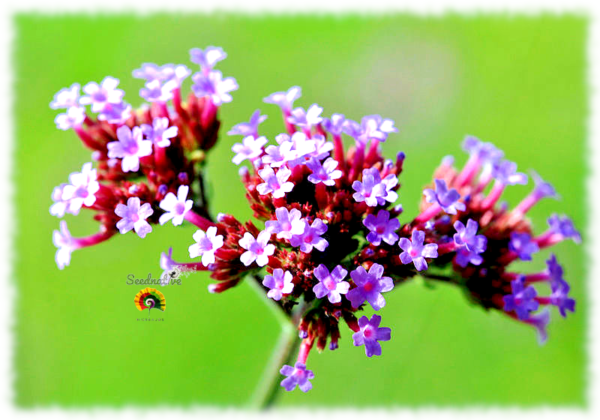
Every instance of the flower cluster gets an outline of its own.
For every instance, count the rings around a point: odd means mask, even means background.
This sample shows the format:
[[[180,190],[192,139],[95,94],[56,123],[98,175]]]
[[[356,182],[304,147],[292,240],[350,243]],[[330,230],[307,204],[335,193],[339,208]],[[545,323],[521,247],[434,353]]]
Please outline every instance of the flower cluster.
[[[192,61],[202,67],[192,78],[194,84],[187,103],[180,102],[180,82],[191,73],[185,66],[145,64],[133,74],[147,82],[139,94],[152,104],[131,112],[113,78],[84,87],[87,96],[80,98],[77,84],[58,93],[51,105],[69,109],[57,118],[58,127],[73,127],[86,146],[93,148],[97,169],[89,162],[54,191],[51,213],[60,217],[67,213],[77,214],[81,208],[91,209],[102,226],[100,233],[88,238],[72,239],[64,222],[54,236],[60,269],[69,263],[72,250],[102,242],[118,231],[124,233],[132,230],[142,238],[152,231],[152,224],[191,222],[199,228],[188,251],[193,262],[174,262],[171,249],[160,257],[163,270],[208,271],[216,282],[208,287],[211,293],[220,293],[238,284],[243,278],[257,282],[272,301],[296,323],[301,343],[296,365],[281,367],[282,385],[289,392],[297,386],[306,393],[315,374],[306,365],[310,350],[338,349],[341,321],[351,329],[353,346],[363,346],[368,357],[382,355],[382,342],[391,340],[391,328],[380,327],[381,315],[357,317],[357,312],[368,306],[378,312],[387,305],[384,294],[418,275],[430,281],[443,281],[462,287],[472,299],[486,309],[494,309],[536,329],[543,343],[549,318],[547,307],[555,306],[563,317],[574,310],[575,302],[569,295],[569,286],[554,255],[547,261],[547,271],[530,274],[511,271],[510,264],[518,260],[530,261],[538,251],[570,238],[579,244],[581,237],[567,216],[550,216],[548,231],[536,236],[526,214],[540,199],[558,197],[552,186],[534,173],[534,190],[512,209],[498,203],[507,185],[526,184],[529,179],[493,145],[467,135],[463,147],[470,157],[462,169],[455,168],[451,157],[444,158],[424,192],[419,213],[414,219],[401,221],[403,207],[396,204],[405,154],[400,152],[393,161],[382,156],[381,145],[396,129],[392,120],[376,115],[365,116],[358,123],[340,114],[322,117],[323,108],[314,103],[306,109],[293,105],[302,96],[299,86],[269,95],[263,102],[280,107],[285,129],[271,141],[258,130],[266,116],[258,110],[228,132],[242,139],[232,147],[232,163],[243,166],[238,170],[256,221],[241,222],[231,215],[219,214],[214,222],[209,215],[202,175],[205,154],[216,142],[219,125],[216,115],[219,105],[232,100],[229,92],[237,88],[235,81],[212,68],[227,55],[220,48],[192,49]],[[536,285],[547,282],[551,293],[540,297]],[[94,120],[86,114],[84,104],[100,115]],[[113,118],[117,109],[122,109],[122,119]],[[345,150],[344,137],[353,144]]]

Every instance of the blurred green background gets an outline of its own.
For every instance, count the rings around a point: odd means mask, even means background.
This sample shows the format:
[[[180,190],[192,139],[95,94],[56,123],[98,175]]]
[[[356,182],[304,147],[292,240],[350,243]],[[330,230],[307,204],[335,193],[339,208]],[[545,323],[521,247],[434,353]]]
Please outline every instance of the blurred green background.
[[[51,235],[59,221],[48,214],[51,190],[91,157],[72,132],[56,131],[48,104],[57,90],[74,82],[100,81],[106,74],[117,77],[134,107],[142,102],[136,94],[143,83],[130,75],[143,62],[188,64],[188,49],[219,44],[230,56],[218,66],[226,76],[235,76],[240,86],[232,102],[222,107],[223,136],[210,155],[209,172],[214,212],[229,212],[244,220],[251,217],[229,148],[237,139],[224,134],[234,124],[246,120],[257,107],[270,115],[261,130],[271,139],[284,129],[277,108],[261,102],[264,96],[297,84],[303,88],[302,107],[317,101],[328,115],[338,111],[353,119],[375,112],[394,120],[401,131],[383,145],[390,158],[400,149],[407,154],[399,201],[405,208],[404,222],[415,215],[422,188],[443,156],[454,153],[460,165],[466,159],[459,146],[465,134],[473,134],[504,149],[522,170],[534,168],[556,186],[563,200],[543,202],[531,212],[538,233],[546,228],[545,218],[552,212],[568,213],[582,231],[585,227],[586,127],[588,91],[585,56],[588,21],[582,16],[469,16],[420,17],[407,15],[373,16],[321,16],[161,15],[139,16],[22,14],[15,17],[14,49],[16,142],[15,195],[17,221],[14,277],[18,288],[15,330],[16,403],[21,406],[172,405],[205,404],[247,406],[279,336],[279,323],[247,283],[218,296],[207,293],[208,277],[200,274],[183,279],[183,285],[161,288],[168,302],[163,322],[139,322],[133,298],[140,288],[125,284],[128,273],[140,278],[160,275],[159,254],[173,245],[175,260],[186,260],[194,227],[157,227],[144,241],[130,233],[99,246],[75,252],[70,266],[63,271],[56,269]],[[547,345],[539,347],[532,329],[469,304],[459,290],[442,285],[431,291],[417,280],[385,296],[389,303],[382,311],[385,326],[393,328],[392,341],[383,344],[383,356],[367,359],[362,348],[352,347],[349,330],[343,329],[339,350],[311,354],[308,366],[316,372],[311,393],[285,393],[279,405],[388,406],[540,405],[585,405],[586,380],[586,260],[583,248],[568,242],[555,247],[578,303],[577,313],[563,321],[554,310]],[[98,227],[84,210],[79,217],[66,217],[73,234],[79,237],[94,233]],[[514,186],[507,191],[506,200],[515,205],[532,187]],[[531,272],[544,268],[545,251],[521,269]]]

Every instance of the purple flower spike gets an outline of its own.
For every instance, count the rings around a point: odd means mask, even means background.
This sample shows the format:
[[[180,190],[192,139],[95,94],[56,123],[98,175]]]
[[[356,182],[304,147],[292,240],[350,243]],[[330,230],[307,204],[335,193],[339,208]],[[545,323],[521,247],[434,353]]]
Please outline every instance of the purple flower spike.
[[[457,250],[455,261],[458,265],[464,268],[470,263],[474,265],[479,266],[483,261],[483,257],[478,253],[473,251],[469,251],[465,246],[465,248],[461,248]]]
[[[67,88],[64,88],[55,94],[53,100],[50,104],[50,109],[67,109],[78,105],[78,102],[80,90],[80,85],[76,83]]]
[[[256,240],[251,233],[247,232],[244,234],[243,238],[239,240],[239,244],[242,248],[248,250],[242,254],[240,258],[241,262],[246,266],[250,266],[254,261],[260,267],[265,266],[268,262],[268,257],[274,254],[275,250],[275,245],[268,243],[271,235],[268,231],[263,231],[258,234]]]
[[[459,221],[454,222],[454,226],[457,232],[454,236],[454,242],[459,246],[464,246],[469,251],[478,254],[484,252],[487,246],[487,238],[483,235],[477,235],[478,225],[476,221],[468,219],[466,228],[463,223]]]
[[[520,276],[519,278],[511,282],[512,294],[503,296],[504,306],[504,311],[509,312],[514,310],[520,320],[527,320],[530,316],[530,312],[537,310],[539,307],[539,303],[535,300],[537,293],[533,286],[524,287],[524,277]]]
[[[581,241],[581,235],[576,229],[571,219],[566,216],[559,217],[558,215],[554,214],[548,219],[548,224],[550,228],[554,233],[562,235],[564,239],[572,239],[575,243],[579,244]]]
[[[204,266],[208,267],[208,265],[215,262],[215,252],[224,245],[224,239],[223,235],[217,235],[217,229],[214,225],[207,229],[206,234],[203,230],[198,230],[194,233],[193,238],[196,243],[192,244],[188,249],[190,258],[196,258],[200,256],[202,257],[201,261]]]
[[[284,272],[282,269],[275,269],[272,276],[270,275],[266,275],[262,283],[266,287],[270,289],[268,293],[267,292],[267,297],[271,298],[276,301],[278,301],[282,298],[283,294],[288,294],[293,291],[294,285],[292,282],[293,276],[291,272],[287,271]]]
[[[423,192],[426,197],[427,202],[439,204],[438,205],[448,214],[456,215],[457,211],[465,211],[465,204],[458,201],[461,197],[457,190],[455,188],[448,190],[445,180],[435,179],[435,183],[436,187],[435,191],[432,189],[425,189]]]
[[[260,195],[272,194],[274,198],[280,198],[284,196],[293,189],[294,185],[293,183],[287,181],[291,175],[291,171],[285,167],[278,168],[277,174],[270,166],[266,166],[261,170],[259,172],[259,176],[266,182],[259,184],[256,188]]]
[[[389,341],[391,338],[391,329],[386,327],[379,327],[381,319],[380,315],[374,314],[370,321],[366,316],[362,316],[358,321],[358,323],[360,330],[352,335],[353,342],[354,346],[360,346],[365,345],[365,352],[367,357],[380,356],[382,352],[381,347],[378,341]]]
[[[331,303],[337,303],[341,302],[341,295],[348,292],[350,285],[349,283],[343,280],[349,272],[340,265],[336,266],[331,273],[329,271],[325,265],[321,264],[314,270],[314,275],[320,281],[313,288],[316,298],[320,299],[326,296]]]
[[[209,71],[213,69],[217,62],[224,60],[228,56],[221,47],[208,46],[205,50],[198,48],[194,48],[190,50],[190,61],[201,66],[202,70]]]
[[[566,311],[575,312],[575,300],[568,296],[570,289],[569,285],[565,280],[561,280],[553,283],[551,287],[552,289],[552,293],[550,297],[550,303],[558,308],[560,313],[563,318],[566,318]]]
[[[427,270],[428,266],[425,258],[437,258],[438,254],[437,250],[438,246],[437,244],[428,244],[424,245],[425,232],[417,230],[412,232],[411,241],[407,238],[401,238],[399,242],[400,248],[404,251],[400,255],[401,262],[404,264],[414,263],[415,268],[419,271]]]
[[[173,126],[169,127],[169,119],[157,117],[153,119],[153,125],[143,124],[140,127],[147,140],[151,140],[155,147],[168,147],[171,143],[170,139],[176,137],[178,134],[178,126]]]
[[[252,161],[260,156],[263,152],[263,146],[269,141],[263,136],[256,138],[253,136],[246,136],[242,141],[242,143],[237,143],[232,146],[232,151],[237,154],[232,158],[232,162],[238,166],[243,160],[248,159]]]
[[[260,110],[256,110],[252,115],[249,122],[244,122],[236,125],[226,134],[233,135],[252,136],[257,137],[258,126],[267,119],[267,115],[260,115]]]
[[[319,117],[323,109],[316,104],[312,104],[306,111],[300,107],[296,108],[291,112],[291,116],[287,118],[288,122],[297,126],[309,129],[314,126],[322,122],[323,118]]]
[[[117,135],[118,141],[111,142],[107,144],[109,158],[122,158],[121,164],[123,172],[137,172],[139,169],[139,158],[149,156],[152,152],[152,141],[148,140],[143,140],[143,136],[142,129],[138,127],[134,127],[132,131],[128,126],[122,126],[117,129]]]
[[[550,313],[548,309],[544,309],[544,310],[537,314],[531,316],[526,322],[531,325],[535,327],[537,331],[538,341],[539,345],[544,345],[548,337],[546,328],[550,320]]]
[[[187,200],[189,190],[189,186],[185,185],[182,185],[178,187],[177,196],[171,192],[168,193],[163,200],[159,203],[159,207],[167,213],[162,214],[159,219],[159,223],[163,225],[172,219],[173,226],[181,225],[187,212],[190,211],[193,206],[193,200]]]
[[[524,232],[522,233],[514,232],[510,235],[511,239],[509,245],[509,250],[516,253],[521,260],[528,261],[532,260],[532,254],[538,252],[539,248],[536,242],[533,241],[530,234]]]
[[[374,263],[368,272],[361,265],[355,270],[350,273],[352,279],[357,286],[350,290],[346,295],[354,308],[357,308],[366,301],[371,305],[373,309],[377,311],[385,306],[386,301],[382,293],[390,291],[394,288],[393,280],[389,277],[383,277],[384,269],[382,265]]]
[[[509,161],[505,160],[498,162],[494,163],[492,169],[492,176],[498,181],[505,185],[517,185],[515,184],[526,185],[528,180],[527,175],[523,173],[517,172],[517,167],[516,163]]]
[[[238,89],[238,85],[236,81],[233,77],[222,78],[222,72],[213,70],[206,75],[202,73],[195,73],[192,77],[193,83],[192,90],[197,97],[210,97],[214,105],[219,106],[224,103],[228,103],[232,101],[232,96],[228,93]]]
[[[150,203],[146,203],[140,206],[140,199],[137,197],[130,197],[127,202],[127,205],[122,204],[118,204],[115,210],[115,214],[122,218],[116,225],[122,235],[133,229],[141,239],[153,230],[146,220],[149,216],[153,214],[153,210]]]
[[[54,121],[58,129],[65,130],[77,127],[81,127],[85,119],[85,109],[77,106],[69,107],[67,111],[68,112],[57,115]]]
[[[322,183],[328,186],[332,186],[335,185],[335,180],[342,177],[342,172],[337,169],[338,162],[332,158],[328,158],[322,165],[318,160],[314,158],[305,163],[312,172],[308,177],[309,181],[314,184]]]
[[[120,80],[109,76],[104,78],[100,85],[94,82],[90,82],[83,87],[83,90],[86,95],[81,97],[78,102],[82,105],[91,105],[92,112],[101,112],[104,108],[106,104],[117,104],[121,102],[124,94],[123,90],[117,89]]]
[[[342,114],[333,114],[331,119],[323,118],[323,125],[324,129],[334,136],[338,136],[342,134],[343,130],[343,125],[345,121],[345,116]]]
[[[310,226],[306,220],[304,220],[304,229],[302,234],[298,235],[294,235],[291,237],[290,244],[294,247],[300,247],[300,250],[305,253],[309,253],[312,251],[313,247],[322,252],[326,249],[329,244],[327,240],[321,237],[327,230],[327,225],[325,225],[321,219],[316,218]]]
[[[285,388],[288,391],[292,391],[298,386],[302,392],[308,392],[312,388],[312,384],[309,381],[313,379],[314,375],[311,370],[307,370],[305,364],[297,362],[294,367],[287,365],[283,366],[279,372],[283,375],[288,377],[281,382],[281,386]]]
[[[390,212],[383,210],[379,210],[378,215],[368,214],[363,223],[370,231],[366,238],[372,245],[379,246],[382,240],[390,245],[394,245],[399,238],[395,231],[399,229],[400,223],[398,219],[394,218],[390,220]]]
[[[265,226],[267,231],[276,234],[277,238],[286,239],[290,240],[293,235],[301,235],[304,233],[305,223],[302,219],[302,215],[300,211],[296,209],[289,210],[285,207],[279,207],[275,212],[277,220],[266,221]]]
[[[263,99],[263,102],[276,105],[280,107],[284,113],[290,113],[292,109],[294,102],[301,97],[301,88],[297,86],[293,86],[286,92],[276,92]]]

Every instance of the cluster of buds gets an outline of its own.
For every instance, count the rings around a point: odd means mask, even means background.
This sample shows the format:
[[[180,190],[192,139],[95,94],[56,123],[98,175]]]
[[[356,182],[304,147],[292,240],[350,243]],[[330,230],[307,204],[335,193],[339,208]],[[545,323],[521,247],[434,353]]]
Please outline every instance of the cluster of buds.
[[[443,281],[462,287],[473,300],[486,309],[494,309],[537,329],[540,342],[545,342],[549,311],[540,307],[555,306],[563,317],[575,308],[563,272],[554,255],[547,261],[548,269],[540,273],[517,273],[508,268],[514,260],[531,260],[534,253],[568,238],[580,243],[580,236],[567,216],[551,215],[547,231],[535,237],[526,214],[540,199],[557,196],[552,186],[534,173],[535,188],[513,210],[498,202],[507,186],[527,183],[528,178],[496,147],[468,135],[462,146],[470,157],[462,170],[453,167],[453,157],[445,157],[434,173],[433,182],[424,190],[419,216],[401,223],[402,206],[396,204],[405,155],[401,151],[393,161],[382,157],[381,145],[396,129],[393,121],[373,114],[355,122],[340,114],[322,118],[322,108],[315,103],[306,109],[293,106],[302,93],[299,87],[271,94],[263,101],[280,107],[286,131],[274,137],[274,144],[259,134],[259,125],[267,118],[257,110],[247,122],[237,124],[227,133],[243,139],[232,147],[234,164],[250,163],[238,171],[257,222],[241,222],[231,215],[219,214],[214,222],[209,214],[201,175],[205,152],[215,144],[219,125],[216,115],[219,104],[232,100],[228,92],[238,87],[232,78],[224,79],[212,66],[226,56],[220,48],[211,48],[191,51],[192,61],[201,65],[187,103],[179,101],[181,80],[191,72],[184,66],[146,64],[133,75],[148,80],[140,95],[153,104],[134,113],[122,101],[122,92],[116,90],[115,79],[108,78],[99,86],[90,83],[83,88],[88,95],[78,99],[79,86],[59,92],[51,106],[69,107],[67,113],[57,117],[58,128],[74,128],[86,146],[93,148],[97,169],[90,163],[54,191],[51,213],[60,216],[66,212],[77,214],[82,207],[93,210],[102,227],[100,233],[88,238],[72,239],[64,223],[54,237],[58,250],[56,260],[60,268],[67,264],[72,250],[104,241],[117,232],[125,233],[133,229],[141,238],[152,230],[150,223],[181,223],[185,220],[199,227],[188,250],[193,262],[174,262],[171,249],[160,257],[162,270],[209,271],[216,282],[208,286],[211,293],[222,293],[246,278],[261,285],[267,298],[273,300],[296,323],[301,342],[296,364],[281,367],[282,385],[288,392],[298,387],[306,393],[315,374],[305,367],[310,350],[338,349],[341,320],[351,329],[353,346],[363,346],[368,357],[382,355],[381,342],[391,340],[391,328],[380,327],[380,315],[358,317],[357,312],[369,305],[377,312],[387,304],[383,294],[418,275],[432,281]],[[81,106],[87,104],[100,115],[93,121]],[[109,119],[115,108],[127,113],[121,120]],[[548,296],[538,296],[539,285],[548,284]],[[345,151],[343,135],[352,139],[353,145]]]

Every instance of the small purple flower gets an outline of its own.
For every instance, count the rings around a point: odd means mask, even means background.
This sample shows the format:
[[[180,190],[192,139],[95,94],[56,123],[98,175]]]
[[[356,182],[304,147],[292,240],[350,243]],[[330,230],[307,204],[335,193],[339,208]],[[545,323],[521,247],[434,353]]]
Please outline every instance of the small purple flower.
[[[252,115],[249,122],[244,122],[236,125],[226,134],[233,135],[252,136],[257,137],[258,126],[267,119],[267,115],[260,115],[260,110],[256,110]]]
[[[314,151],[310,153],[310,156],[318,160],[322,160],[330,156],[330,152],[332,151],[334,147],[333,143],[329,141],[322,135],[318,134],[314,134],[310,140],[314,145]]]
[[[460,248],[456,251],[456,255],[455,262],[460,266],[464,268],[470,263],[477,266],[481,265],[483,261],[483,257],[477,252],[471,251],[464,247],[465,248]]]
[[[210,97],[214,105],[219,106],[224,103],[232,102],[232,96],[228,93],[238,89],[238,85],[236,81],[233,77],[222,78],[222,72],[213,70],[206,75],[200,73],[196,73],[192,76],[193,84],[192,89],[197,97]]]
[[[291,112],[294,102],[301,97],[301,88],[297,86],[293,86],[286,92],[276,92],[263,99],[263,102],[276,105],[280,107],[285,114]]]
[[[351,302],[353,308],[357,308],[366,301],[371,305],[373,309],[377,311],[385,306],[386,301],[382,293],[390,291],[394,288],[393,280],[389,277],[383,277],[384,269],[382,265],[375,263],[371,266],[368,272],[361,266],[350,273],[352,279],[357,286],[350,290],[346,295],[347,299]]]
[[[468,251],[479,254],[485,251],[487,246],[487,238],[483,235],[477,235],[478,227],[478,223],[472,219],[468,219],[466,228],[463,222],[457,221],[453,224],[457,232],[453,237],[456,245],[461,247],[464,246]]]
[[[154,63],[143,63],[141,67],[132,71],[132,77],[139,79],[143,79],[147,81],[157,80],[162,81],[167,79],[169,71],[164,68],[165,66],[161,67]]]
[[[130,118],[131,114],[131,105],[124,102],[113,104],[108,102],[101,111],[98,116],[98,120],[107,122],[111,124],[123,124],[126,120]]]
[[[296,108],[291,111],[291,116],[287,118],[288,122],[303,128],[309,129],[314,126],[320,123],[324,119],[319,116],[324,109],[313,103],[306,111],[301,107]]]
[[[75,247],[73,239],[67,227],[67,224],[64,220],[60,222],[60,230],[53,230],[53,243],[58,249],[55,255],[55,261],[57,265],[60,270],[64,269],[64,267],[69,265],[71,258],[71,254]]]
[[[256,239],[254,237],[251,233],[247,232],[244,235],[239,241],[240,246],[247,251],[242,254],[240,258],[241,262],[246,266],[250,266],[254,262],[261,267],[265,266],[268,262],[268,257],[274,254],[275,250],[275,245],[268,243],[271,235],[272,234],[265,230],[259,233]]]
[[[140,206],[140,199],[137,197],[130,197],[128,200],[126,205],[119,203],[114,211],[116,215],[122,218],[116,225],[122,235],[133,229],[137,233],[140,238],[143,238],[152,231],[152,228],[146,220],[154,212],[150,203],[146,203]]]
[[[368,139],[375,139],[380,141],[385,142],[389,133],[398,132],[398,129],[394,127],[394,121],[390,119],[384,119],[379,115],[370,115],[362,118],[361,123],[362,128],[363,126],[363,135]]]
[[[50,104],[50,109],[60,109],[62,108],[67,109],[78,105],[78,102],[80,90],[80,84],[74,83],[68,88],[64,88],[55,94],[53,100]]]
[[[316,218],[311,225],[304,219],[304,229],[302,234],[292,236],[289,243],[294,247],[300,247],[300,250],[305,253],[309,253],[312,251],[313,247],[322,252],[326,249],[329,244],[327,240],[321,237],[328,229],[321,219]]]
[[[63,113],[56,116],[54,121],[58,129],[65,130],[81,126],[86,118],[85,109],[77,106],[72,107],[68,108],[66,113]]]
[[[162,214],[159,219],[160,225],[163,225],[172,219],[172,223],[176,226],[181,225],[187,212],[190,211],[193,206],[193,200],[187,200],[187,196],[189,191],[189,186],[185,185],[182,185],[178,187],[177,196],[170,191],[159,204],[160,208],[166,211],[166,213]]]
[[[547,271],[551,285],[557,284],[563,281],[563,268],[558,262],[555,255],[553,253],[546,262],[547,266]]]
[[[275,214],[277,219],[266,221],[265,226],[267,231],[276,234],[277,238],[290,240],[293,235],[300,235],[304,234],[305,224],[302,219],[302,215],[300,211],[296,209],[289,210],[285,207],[276,208]]]
[[[140,89],[139,93],[142,98],[149,102],[167,102],[173,98],[173,90],[179,86],[175,80],[171,80],[164,83],[156,79],[150,81],[146,83],[144,88]]]
[[[537,310],[539,307],[539,303],[535,300],[537,293],[533,286],[529,286],[525,287],[524,282],[524,277],[520,276],[519,278],[511,282],[512,294],[503,296],[504,306],[504,311],[509,312],[514,310],[520,320],[526,320],[530,317],[530,312]]]
[[[333,114],[331,119],[323,118],[323,125],[324,129],[333,135],[338,136],[342,134],[343,130],[343,125],[345,121],[345,116],[342,114]]]
[[[165,117],[164,118],[156,117],[153,120],[153,125],[143,124],[140,127],[147,140],[151,140],[155,147],[168,147],[171,143],[170,139],[176,137],[178,134],[178,126],[169,126],[169,119]]]
[[[550,297],[550,303],[558,308],[560,313],[563,318],[566,318],[566,312],[568,311],[575,312],[575,300],[568,296],[570,289],[569,285],[565,280],[560,280],[560,281],[552,283],[551,290],[552,288],[552,293]]]
[[[527,175],[523,173],[517,172],[517,167],[516,163],[506,160],[502,160],[504,161],[495,162],[492,167],[492,175],[496,180],[505,185],[517,185],[515,184],[526,185],[528,180]]]
[[[269,141],[263,136],[256,138],[253,136],[246,136],[242,141],[242,143],[237,143],[232,146],[232,151],[237,154],[232,158],[232,162],[238,166],[243,160],[248,159],[252,161],[259,157],[263,152],[263,146]]]
[[[91,161],[83,165],[81,172],[70,174],[69,179],[70,184],[64,186],[62,189],[61,202],[68,202],[67,212],[72,214],[77,215],[82,206],[92,206],[96,200],[95,193],[101,188],[97,180],[97,174],[96,169],[93,169]]]
[[[49,210],[51,215],[56,216],[60,218],[64,216],[69,206],[69,200],[63,198],[63,193],[64,187],[68,185],[64,183],[54,188],[51,197],[54,203],[51,206]]]
[[[294,188],[294,184],[291,182],[287,182],[292,173],[288,168],[282,167],[278,169],[276,174],[271,166],[266,166],[261,170],[259,172],[259,176],[266,182],[259,184],[256,188],[260,195],[272,194],[274,198],[279,198],[283,197]]]
[[[190,245],[188,250],[189,252],[190,258],[195,258],[202,255],[201,263],[206,266],[215,262],[215,252],[224,245],[224,239],[223,235],[217,235],[217,229],[214,225],[207,229],[206,234],[203,230],[198,230],[194,233],[193,238],[196,243]]]
[[[294,285],[292,282],[293,276],[291,272],[280,269],[275,269],[272,276],[270,275],[266,275],[262,282],[264,286],[270,289],[268,293],[267,292],[267,297],[271,298],[276,301],[280,300],[284,294],[288,294],[293,291]]]
[[[367,357],[380,356],[382,352],[381,347],[378,341],[389,341],[391,338],[391,329],[386,327],[379,327],[381,319],[380,315],[374,314],[370,321],[366,316],[362,316],[358,321],[358,323],[360,330],[352,335],[353,342],[354,346],[360,346],[365,345],[365,352]]]
[[[262,162],[274,168],[279,167],[293,160],[297,159],[297,152],[293,149],[295,144],[291,141],[283,141],[279,146],[271,145],[267,146],[265,150],[266,155],[262,157]]]
[[[285,388],[288,391],[292,391],[298,386],[302,392],[308,392],[312,388],[312,384],[309,381],[313,379],[314,375],[311,370],[307,370],[305,364],[297,362],[294,367],[287,365],[283,366],[279,372],[283,375],[288,377],[281,382],[281,386]]]
[[[381,180],[380,171],[376,168],[363,169],[362,183],[361,181],[354,181],[352,187],[356,192],[352,195],[356,202],[360,202],[364,201],[368,206],[372,207],[385,204],[386,201],[393,202],[397,199],[397,193],[391,190],[397,183],[397,178],[393,175],[389,175],[383,180]]]
[[[109,76],[104,78],[100,85],[95,82],[90,82],[83,87],[83,90],[86,95],[81,97],[78,102],[82,105],[91,105],[92,112],[101,112],[104,108],[106,104],[116,104],[121,102],[124,94],[123,90],[117,89],[120,80]]]
[[[364,219],[363,223],[370,231],[366,238],[372,245],[379,246],[382,240],[393,246],[398,239],[398,235],[394,232],[400,227],[400,223],[398,219],[394,218],[390,220],[390,212],[383,210],[379,210],[377,216],[370,214]]]
[[[466,136],[463,142],[463,150],[469,153],[472,157],[476,157],[482,164],[492,165],[502,159],[504,155],[503,151],[499,149],[491,143],[483,142],[473,136]]]
[[[315,184],[322,183],[328,186],[332,186],[335,185],[335,180],[342,177],[342,171],[336,169],[339,163],[332,158],[328,158],[322,165],[318,160],[313,158],[306,163],[307,167],[313,172],[308,177],[309,181]]]
[[[347,281],[343,281],[349,272],[340,265],[336,266],[330,273],[326,266],[321,263],[314,271],[314,275],[320,281],[313,288],[316,298],[320,299],[326,296],[331,303],[337,303],[341,302],[341,295],[348,292],[350,285]]]
[[[553,198],[557,199],[559,197],[554,188],[549,182],[543,180],[535,171],[531,171],[533,180],[534,178],[535,187],[532,193],[536,200],[540,200],[542,198]]]
[[[535,327],[537,332],[538,340],[538,344],[543,345],[547,340],[547,326],[550,320],[550,313],[548,309],[545,309],[539,313],[533,315],[528,318],[525,322]]]
[[[461,197],[457,190],[455,188],[448,190],[445,180],[435,179],[435,183],[436,187],[435,191],[432,189],[425,189],[423,192],[426,197],[426,201],[430,203],[436,203],[448,214],[456,215],[457,211],[465,211],[465,204],[458,201]]]
[[[427,270],[428,266],[425,258],[437,258],[438,254],[437,249],[439,245],[431,243],[423,245],[425,237],[425,232],[417,230],[412,232],[411,241],[407,238],[400,238],[399,245],[403,251],[400,255],[401,262],[404,264],[414,263],[415,268],[419,271]]]
[[[213,69],[217,62],[224,60],[228,56],[221,47],[208,46],[205,50],[198,48],[194,48],[190,50],[190,59],[192,62],[201,66],[202,70],[209,71]]]
[[[117,135],[118,141],[111,142],[107,144],[109,158],[122,158],[121,165],[123,172],[137,172],[139,169],[140,157],[149,156],[152,152],[152,141],[148,140],[143,140],[143,135],[141,127],[133,127],[132,131],[128,126],[122,126],[117,129]]]
[[[559,217],[558,215],[554,214],[548,219],[548,224],[553,233],[560,234],[565,239],[572,239],[575,243],[579,244],[581,241],[581,235],[576,229],[571,219],[566,216]]]
[[[532,254],[539,251],[537,243],[532,240],[531,235],[525,232],[521,233],[517,232],[513,232],[510,236],[511,238],[508,246],[509,250],[516,253],[521,260],[528,261],[532,260]]]

